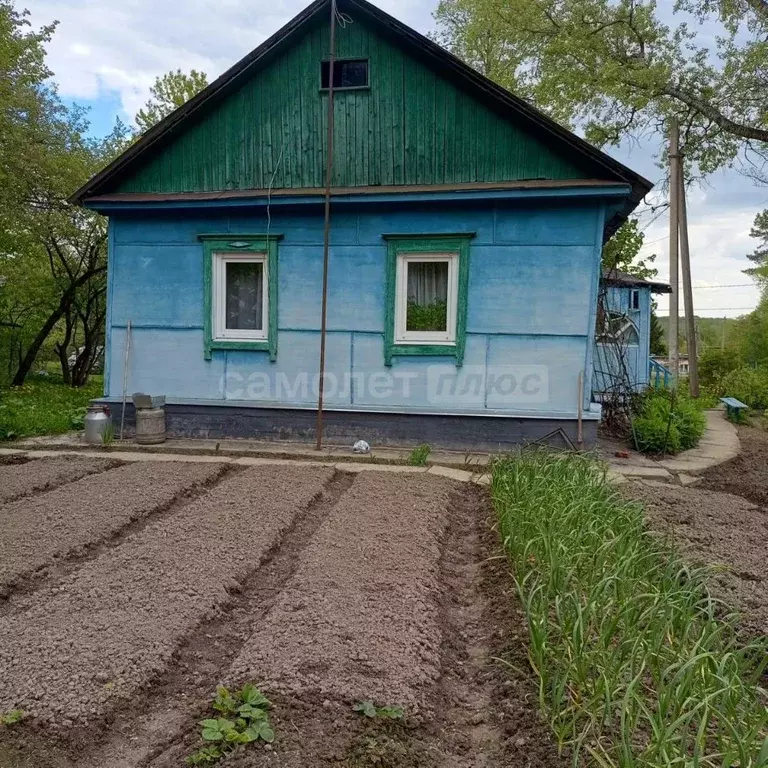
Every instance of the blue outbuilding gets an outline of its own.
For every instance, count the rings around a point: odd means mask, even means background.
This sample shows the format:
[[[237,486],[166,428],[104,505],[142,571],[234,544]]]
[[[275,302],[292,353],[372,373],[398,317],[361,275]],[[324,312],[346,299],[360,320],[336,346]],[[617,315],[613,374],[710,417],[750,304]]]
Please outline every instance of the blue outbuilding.
[[[104,400],[118,409],[125,389],[166,395],[169,430],[176,435],[292,439],[315,438],[323,337],[324,429],[326,441],[348,443],[359,436],[374,444],[421,442],[448,448],[500,450],[520,442],[548,438],[594,441],[601,406],[591,402],[602,245],[650,190],[650,183],[365,0],[337,0],[345,23],[334,28],[334,55],[331,67],[331,0],[319,0],[181,108],[165,118],[74,195],[72,200],[109,216],[109,281]]]

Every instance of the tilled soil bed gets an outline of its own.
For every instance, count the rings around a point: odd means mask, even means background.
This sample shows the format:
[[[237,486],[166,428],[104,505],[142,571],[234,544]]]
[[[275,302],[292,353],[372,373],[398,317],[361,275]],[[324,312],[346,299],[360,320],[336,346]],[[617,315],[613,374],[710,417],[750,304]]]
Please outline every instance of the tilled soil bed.
[[[143,464],[105,471],[104,479],[132,469],[136,480],[146,475],[146,494],[112,485],[106,498],[85,483],[100,476],[86,477],[31,497],[0,508],[15,524],[3,541],[10,552],[20,551],[54,519],[65,537],[69,568],[44,570],[34,582],[9,581],[10,598],[0,612],[0,713],[19,707],[28,714],[20,724],[0,729],[0,768],[171,768],[200,746],[198,720],[207,715],[216,684],[255,682],[273,700],[274,745],[244,747],[224,762],[228,765],[291,768],[476,768],[565,765],[538,713],[535,682],[528,668],[525,625],[491,525],[492,512],[486,490],[427,474],[367,471],[356,475],[321,467],[273,466],[242,468],[190,463],[189,476],[180,481],[177,467]],[[365,720],[351,708],[362,699],[405,708],[403,721]],[[76,486],[87,513],[75,514],[69,534],[53,496]],[[71,556],[72,547],[85,547],[83,556]],[[48,546],[44,558],[59,556]],[[165,467],[168,477],[153,477]]]
[[[699,485],[684,488],[660,484],[629,483],[622,487],[625,493],[644,502],[649,526],[671,536],[691,564],[709,566],[711,589],[725,604],[740,614],[740,624],[747,635],[757,636],[768,635],[768,569],[765,562],[768,549],[768,432],[754,427],[739,427],[741,451],[737,457],[707,471]]]

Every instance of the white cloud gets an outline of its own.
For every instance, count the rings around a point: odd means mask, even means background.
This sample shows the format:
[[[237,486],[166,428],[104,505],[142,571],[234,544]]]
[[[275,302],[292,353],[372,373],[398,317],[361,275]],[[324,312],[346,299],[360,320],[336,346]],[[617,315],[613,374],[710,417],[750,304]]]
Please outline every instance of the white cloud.
[[[203,70],[212,80],[261,43],[303,9],[307,3],[302,0],[190,0],[183,2],[159,0],[26,0],[25,4],[31,12],[33,25],[41,25],[58,19],[59,26],[48,48],[48,60],[63,98],[93,100],[117,94],[122,108],[122,119],[130,120],[147,99],[149,88],[157,76],[176,68]],[[425,32],[430,28],[431,7],[402,0],[384,0],[380,7]]]

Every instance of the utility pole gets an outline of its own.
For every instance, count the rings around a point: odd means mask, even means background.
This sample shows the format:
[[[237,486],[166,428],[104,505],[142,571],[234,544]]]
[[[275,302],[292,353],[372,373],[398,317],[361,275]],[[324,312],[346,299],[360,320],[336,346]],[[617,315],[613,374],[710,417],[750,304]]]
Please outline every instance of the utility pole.
[[[689,366],[689,390],[692,397],[697,398],[699,394],[698,369],[697,362],[697,343],[693,299],[688,230],[686,193],[685,188],[683,163],[678,159],[679,189],[680,257],[682,273],[684,300],[687,334],[687,347]]]
[[[679,205],[680,197],[678,189],[680,181],[680,174],[678,170],[679,158],[679,127],[676,119],[672,119],[670,126],[669,153],[670,181],[670,195],[669,256],[670,278],[671,293],[669,299],[669,345],[670,367],[672,378],[673,388],[677,387],[679,372],[679,350],[678,343],[679,321],[679,254],[678,250],[679,240]]]

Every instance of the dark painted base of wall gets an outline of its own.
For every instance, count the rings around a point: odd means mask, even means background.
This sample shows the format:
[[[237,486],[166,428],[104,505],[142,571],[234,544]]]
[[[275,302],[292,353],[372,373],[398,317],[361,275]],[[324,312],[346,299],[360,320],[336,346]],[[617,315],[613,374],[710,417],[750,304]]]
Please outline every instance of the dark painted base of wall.
[[[381,413],[346,411],[325,411],[324,416],[324,442],[331,445],[350,445],[360,438],[375,446],[408,446],[425,443],[436,449],[470,451],[503,452],[521,445],[538,442],[560,448],[567,448],[577,443],[577,419],[502,417],[459,415]],[[166,408],[166,429],[169,437],[208,438],[241,438],[282,441],[315,442],[316,410],[301,409],[169,404]],[[583,444],[585,448],[593,448],[597,437],[597,420],[584,420],[583,425]],[[135,411],[131,403],[126,405],[125,422],[127,434],[134,433]],[[122,405],[114,402],[96,401],[108,404],[116,427],[120,424]]]

